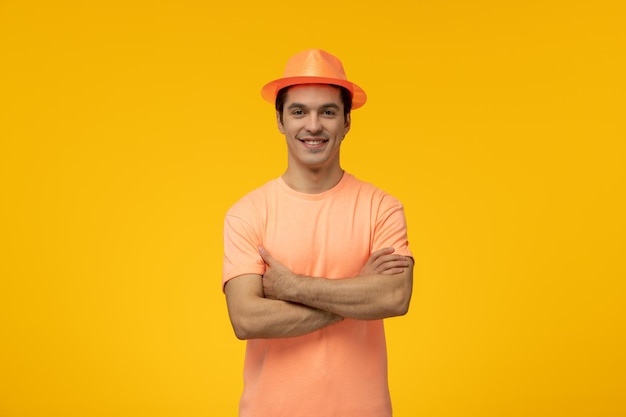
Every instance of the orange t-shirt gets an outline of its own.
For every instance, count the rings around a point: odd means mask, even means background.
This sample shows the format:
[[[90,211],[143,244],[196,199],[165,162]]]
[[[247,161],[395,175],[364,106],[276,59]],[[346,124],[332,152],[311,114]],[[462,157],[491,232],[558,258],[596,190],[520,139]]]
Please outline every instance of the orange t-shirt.
[[[321,194],[304,194],[289,188],[280,177],[273,180],[248,194],[230,208],[225,217],[223,285],[230,279],[245,274],[263,275],[265,266],[258,252],[259,245],[265,247],[272,256],[297,274],[335,279],[357,276],[372,252],[385,247],[395,247],[395,253],[410,256],[403,206],[398,200],[373,186],[345,173],[337,186]],[[338,323],[300,337],[248,340],[244,365],[244,390],[240,404],[240,417],[391,417],[391,405],[387,380],[387,362],[383,320],[366,321],[346,319]]]

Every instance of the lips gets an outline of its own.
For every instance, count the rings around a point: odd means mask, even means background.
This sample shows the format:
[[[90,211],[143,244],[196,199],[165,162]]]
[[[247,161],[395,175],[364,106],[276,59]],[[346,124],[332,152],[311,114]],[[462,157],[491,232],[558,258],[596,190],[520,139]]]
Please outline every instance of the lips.
[[[308,146],[315,147],[315,146],[319,146],[329,141],[327,140],[329,139],[321,138],[309,138],[307,139],[297,139],[301,142]]]

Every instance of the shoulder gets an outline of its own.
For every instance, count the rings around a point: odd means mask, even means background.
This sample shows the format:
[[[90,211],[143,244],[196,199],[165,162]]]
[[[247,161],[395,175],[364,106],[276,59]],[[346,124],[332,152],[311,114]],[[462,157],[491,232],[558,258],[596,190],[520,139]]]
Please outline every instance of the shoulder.
[[[402,203],[397,198],[369,182],[362,180],[351,174],[346,174],[348,177],[346,183],[347,189],[357,193],[360,199],[365,199],[369,200],[376,205],[391,206],[402,207]]]
[[[272,196],[276,194],[278,188],[276,179],[269,181],[257,188],[247,193],[231,206],[226,213],[226,217],[245,217],[252,213],[257,213],[267,206],[268,201],[272,200]]]

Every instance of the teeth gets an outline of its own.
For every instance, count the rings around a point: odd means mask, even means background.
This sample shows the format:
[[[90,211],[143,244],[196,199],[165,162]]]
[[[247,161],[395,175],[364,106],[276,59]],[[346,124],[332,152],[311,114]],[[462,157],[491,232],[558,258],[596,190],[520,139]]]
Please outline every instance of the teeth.
[[[313,145],[317,145],[322,143],[324,141],[320,140],[317,140],[313,141],[305,141],[306,144]]]

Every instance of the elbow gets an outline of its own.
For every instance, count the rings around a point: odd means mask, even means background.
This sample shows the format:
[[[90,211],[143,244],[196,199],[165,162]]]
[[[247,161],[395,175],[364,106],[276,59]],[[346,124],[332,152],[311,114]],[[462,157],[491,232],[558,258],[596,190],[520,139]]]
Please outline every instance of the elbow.
[[[382,319],[406,315],[408,312],[411,298],[412,286],[409,282],[403,282],[399,280],[400,284],[389,290],[389,291],[377,300],[379,301],[374,309],[369,309],[365,315],[356,317],[348,316],[346,317],[365,320],[373,320]]]
[[[410,301],[410,297],[405,297],[398,305],[395,316],[403,316],[407,314],[409,310]]]
[[[399,284],[395,292],[395,306],[396,306],[394,314],[396,316],[403,316],[407,314],[409,310],[410,303],[412,295],[413,283],[413,271],[412,264],[410,269],[409,267],[408,273],[399,280]]]
[[[233,328],[236,338],[240,340],[247,340],[250,338],[247,332],[242,328],[238,326],[233,325]]]
[[[231,318],[231,324],[234,332],[237,339],[242,340],[246,340],[251,339],[255,337],[251,327],[244,318],[238,317],[240,318]]]
[[[369,313],[363,316],[353,317],[357,319],[368,320],[374,320],[383,319],[402,316],[407,314],[409,309],[409,304],[407,301],[398,299],[391,300],[380,308],[377,313]]]
[[[408,313],[409,309],[412,292],[412,285],[404,285],[397,289],[393,295],[393,299],[389,313],[389,317],[402,316],[406,315]]]
[[[390,318],[406,315],[408,313],[410,301],[410,297],[403,296],[394,294],[393,296],[389,296],[379,307],[375,312],[371,310],[366,314],[362,316],[350,317],[352,318],[364,320],[374,320]]]
[[[407,314],[409,310],[410,301],[410,297],[398,297],[393,303],[388,310],[386,316],[391,317],[403,316]]]

